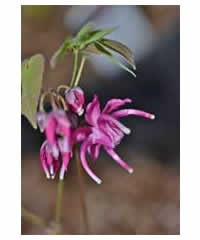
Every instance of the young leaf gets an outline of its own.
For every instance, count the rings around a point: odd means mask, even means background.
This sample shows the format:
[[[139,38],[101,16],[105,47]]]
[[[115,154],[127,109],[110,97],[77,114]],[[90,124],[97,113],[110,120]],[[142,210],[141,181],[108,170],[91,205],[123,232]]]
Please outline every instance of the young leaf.
[[[114,31],[116,27],[113,28],[93,30],[91,24],[86,24],[88,25],[83,26],[76,36],[74,38],[66,39],[64,42],[54,54],[50,60],[50,64],[51,68],[55,67],[58,61],[62,60],[65,55],[69,52],[73,52],[75,50],[79,51],[83,50],[83,51],[91,53],[98,54],[98,50],[93,46],[90,48],[89,46],[100,40],[105,36],[109,34]]]
[[[100,43],[104,45],[104,47],[105,47],[117,53],[121,56],[132,66],[135,71],[136,69],[136,67],[133,59],[133,55],[131,50],[125,45],[119,42],[114,40],[106,39],[105,38],[100,40]]]
[[[73,49],[74,43],[73,39],[69,38],[67,38],[59,48],[54,54],[51,58],[50,60],[50,64],[51,68],[54,68],[56,66],[57,62],[63,59],[65,55]]]
[[[76,37],[76,39],[80,41],[89,33],[93,30],[93,29],[90,24],[85,24],[87,25],[84,25],[78,33]]]
[[[96,44],[91,44],[87,46],[83,51],[89,54],[102,55],[102,52],[97,49],[95,45]]]
[[[27,59],[22,63],[21,74],[22,93],[21,104],[21,109],[22,113],[29,121],[35,129],[37,128],[36,119],[36,115],[38,102],[40,94],[42,84],[44,68],[44,57],[40,54],[38,54],[33,56],[29,59]]]
[[[119,61],[100,43],[98,42],[96,43],[95,44],[96,48],[106,56],[114,63],[120,66],[121,68],[130,73],[135,77],[136,77],[135,73]]]
[[[112,27],[114,28],[110,28],[101,30],[96,30],[91,32],[87,34],[86,38],[82,39],[81,46],[81,48],[85,47],[87,45],[95,42],[101,39],[105,36],[109,34],[115,30],[116,30],[116,27]]]

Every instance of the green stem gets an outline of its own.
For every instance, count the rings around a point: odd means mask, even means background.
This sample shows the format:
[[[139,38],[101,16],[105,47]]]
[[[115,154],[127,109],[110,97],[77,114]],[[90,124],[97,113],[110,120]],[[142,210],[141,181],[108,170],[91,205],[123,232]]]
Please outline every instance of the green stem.
[[[77,71],[78,63],[78,50],[75,50],[74,53],[74,65],[73,69],[72,78],[70,83],[70,87],[73,87],[76,75]]]
[[[75,150],[76,166],[77,164],[78,175],[79,191],[80,201],[82,213],[82,222],[84,227],[85,225],[85,234],[89,234],[89,225],[88,220],[87,209],[85,201],[85,196],[84,185],[84,181],[82,173],[82,169],[80,165],[80,162],[78,149],[76,146]]]
[[[62,204],[63,194],[64,186],[64,182],[63,180],[59,180],[57,184],[57,190],[56,205],[56,209],[55,220],[56,224],[58,227],[59,229],[60,225],[61,217]],[[56,233],[57,234],[58,234],[57,230]]]
[[[43,227],[47,227],[47,225],[45,221],[40,217],[30,212],[23,207],[22,206],[21,212],[22,210],[22,217],[28,220],[32,223],[39,226],[45,228]]]
[[[81,62],[79,70],[77,74],[77,76],[74,83],[73,87],[76,87],[79,83],[83,68],[86,60],[86,56],[83,56]]]

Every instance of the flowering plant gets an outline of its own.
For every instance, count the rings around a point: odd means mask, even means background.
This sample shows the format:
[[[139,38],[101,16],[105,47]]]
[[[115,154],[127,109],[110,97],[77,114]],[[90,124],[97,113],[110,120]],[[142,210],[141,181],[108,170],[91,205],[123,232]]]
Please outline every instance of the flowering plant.
[[[70,86],[64,85],[58,86],[57,89],[50,89],[45,92],[41,93],[42,83],[44,68],[44,58],[40,53],[34,56],[22,63],[22,114],[26,116],[35,129],[38,125],[41,132],[44,132],[46,139],[42,145],[40,151],[40,158],[41,166],[45,174],[48,179],[54,179],[59,171],[58,191],[56,209],[56,223],[58,227],[60,223],[62,192],[63,192],[63,179],[68,170],[68,166],[74,155],[74,150],[78,142],[81,143],[80,150],[80,164],[85,171],[96,183],[100,184],[102,180],[96,176],[89,166],[86,156],[88,153],[95,162],[98,158],[101,147],[123,168],[132,174],[133,168],[126,163],[117,153],[115,149],[120,143],[124,136],[132,131],[120,122],[120,118],[132,115],[144,117],[150,119],[154,119],[154,115],[143,111],[131,108],[127,109],[118,109],[126,104],[132,102],[130,98],[122,99],[112,99],[107,102],[103,110],[101,110],[98,96],[94,95],[93,99],[90,103],[86,104],[84,92],[78,85],[80,80],[82,71],[86,60],[91,54],[102,55],[106,56],[123,69],[135,76],[134,70],[136,70],[131,50],[126,46],[119,42],[105,38],[105,36],[112,32],[115,28],[105,29],[93,29],[91,25],[85,25],[74,38],[67,38],[50,60],[50,66],[53,68],[62,60],[67,53],[72,52],[74,55],[74,66]],[[117,60],[111,53],[116,52],[127,61],[131,68],[129,68]],[[45,111],[45,101],[48,97],[51,107],[50,111]],[[84,116],[85,121],[81,124],[80,116]],[[82,59],[78,68],[78,59],[79,55]],[[60,230],[56,229],[54,234],[58,234]],[[24,215],[28,212],[24,210]]]

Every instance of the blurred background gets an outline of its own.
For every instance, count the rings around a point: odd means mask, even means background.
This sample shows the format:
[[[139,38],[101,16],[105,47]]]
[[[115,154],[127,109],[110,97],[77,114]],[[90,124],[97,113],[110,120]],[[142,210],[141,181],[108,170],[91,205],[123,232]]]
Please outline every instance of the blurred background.
[[[179,176],[180,98],[180,9],[177,5],[118,6],[52,6],[23,5],[22,10],[22,60],[37,53],[43,53],[47,62],[66,37],[75,34],[84,24],[91,22],[100,28],[118,26],[117,31],[109,35],[110,39],[118,40],[130,47],[133,52],[137,68],[136,72],[137,78],[133,78],[130,74],[125,72],[103,57],[90,57],[85,66],[80,85],[85,90],[87,102],[91,101],[93,94],[98,93],[102,106],[111,97],[120,98],[129,97],[133,99],[133,107],[141,109],[155,114],[156,118],[153,122],[140,118],[128,117],[124,123],[133,130],[131,136],[126,136],[116,150],[128,163],[134,167],[134,174],[130,175],[118,166],[115,162],[102,152],[95,165],[91,163],[91,167],[104,180],[102,185],[95,185],[84,173],[84,188],[90,228],[89,234],[179,234],[180,230],[179,197]],[[40,167],[39,150],[44,138],[40,132],[33,129],[26,119],[22,117],[22,131],[21,135],[22,157],[22,205],[51,222],[55,210],[56,182],[47,180]],[[63,234],[86,234],[81,214],[76,165],[71,160],[68,174],[65,179],[65,191],[63,205]],[[50,70],[47,63],[44,76],[44,89],[62,84],[68,84],[71,78],[73,59],[69,54],[63,62],[58,65],[55,70]],[[22,234],[48,234],[48,230],[38,228],[22,218]]]

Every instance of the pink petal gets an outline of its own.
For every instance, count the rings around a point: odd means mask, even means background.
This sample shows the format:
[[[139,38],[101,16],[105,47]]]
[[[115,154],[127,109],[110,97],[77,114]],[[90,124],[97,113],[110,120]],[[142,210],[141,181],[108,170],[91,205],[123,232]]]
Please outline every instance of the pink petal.
[[[121,130],[121,129],[111,122],[109,121],[107,121],[104,125],[104,129],[101,127],[103,131],[105,131],[108,135],[108,132],[111,139],[114,144],[114,146],[113,147],[111,146],[113,148],[117,145],[119,144],[124,136],[124,134]]]
[[[85,120],[90,124],[94,126],[95,125],[97,124],[97,120],[99,117],[101,112],[100,110],[100,106],[98,98],[95,94],[94,97],[91,103],[90,102],[87,106],[85,117]]]
[[[91,145],[89,149],[89,152],[93,160],[96,160],[98,158],[100,150],[101,145],[99,144],[93,144],[95,145]]]
[[[117,119],[118,118],[124,117],[125,116],[132,115],[141,116],[152,120],[155,119],[155,115],[139,110],[133,109],[122,109],[124,110],[120,110],[115,112],[111,114],[112,116],[113,117]]]
[[[53,163],[53,157],[51,152],[46,152],[47,164],[50,165]]]
[[[51,145],[51,150],[52,154],[55,159],[58,159],[59,155],[59,150],[56,143],[53,145]]]
[[[121,159],[118,155],[114,150],[110,148],[104,147],[104,148],[109,155],[123,168],[125,169],[130,173],[134,172],[133,171],[133,168],[131,167]]]
[[[63,153],[62,156],[62,160],[63,162],[61,168],[59,177],[61,181],[62,180],[64,179],[64,175],[67,170],[68,165],[69,161],[70,158],[69,153]]]
[[[85,140],[92,131],[90,127],[83,126],[85,127],[80,127],[76,129],[73,133],[73,144],[78,143],[76,142],[80,142],[84,140]]]
[[[42,145],[40,151],[40,158],[41,166],[45,173],[47,178],[51,178],[50,177],[49,171],[47,165],[46,150],[46,147],[47,141],[45,141]]]
[[[91,142],[93,144],[99,144],[104,145],[110,147],[114,147],[114,144],[111,137],[110,138],[109,133],[104,132],[103,129],[98,128],[94,127],[92,128],[92,132],[90,136]]]
[[[45,131],[46,137],[48,141],[51,145],[55,145],[56,141],[56,136],[55,132],[56,128],[56,122],[54,118],[53,117],[49,117],[47,123],[47,127],[46,125]]]
[[[62,139],[58,139],[58,143],[59,149],[61,153],[70,153],[72,150],[72,140],[70,138],[64,137]]]
[[[93,172],[88,165],[86,158],[86,155],[85,157],[88,148],[91,144],[90,140],[86,139],[88,140],[85,140],[81,146],[80,155],[81,163],[83,167],[87,173],[97,184],[101,184],[102,180],[97,177]]]
[[[132,101],[131,99],[127,98],[125,99],[113,99],[109,100],[103,110],[103,113],[107,113],[107,114],[112,112],[114,110],[122,106],[127,103],[131,103]]]
[[[54,179],[57,172],[59,168],[60,164],[60,162],[58,161],[54,161],[53,164],[54,173],[53,174],[51,177],[53,179]]]
[[[38,112],[36,116],[38,124],[39,127],[41,132],[44,132],[45,127],[46,129],[47,119],[47,114],[46,113]]]
[[[101,116],[101,120],[105,120],[110,121],[113,125],[114,123],[115,127],[119,128],[120,130],[126,134],[130,134],[131,132],[132,131],[120,122],[114,118],[114,117],[107,114],[102,114]]]
[[[72,125],[70,121],[66,115],[63,111],[58,111],[60,112],[56,112],[54,116],[56,120],[57,125],[56,128],[56,133],[61,134],[62,134],[67,137],[70,137],[71,133],[71,127]]]
[[[83,114],[84,110],[84,106],[85,102],[84,94],[83,90],[79,87],[76,87],[71,89],[67,91],[66,90],[65,96],[67,104],[69,104],[71,108],[71,110],[79,115],[79,116]]]

